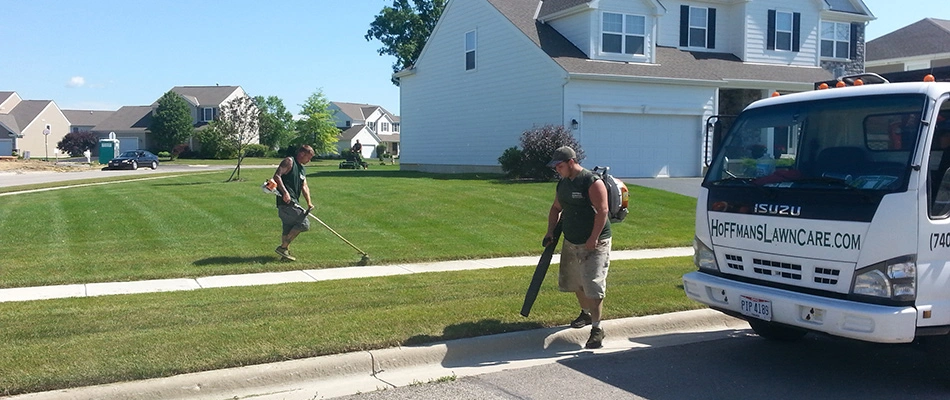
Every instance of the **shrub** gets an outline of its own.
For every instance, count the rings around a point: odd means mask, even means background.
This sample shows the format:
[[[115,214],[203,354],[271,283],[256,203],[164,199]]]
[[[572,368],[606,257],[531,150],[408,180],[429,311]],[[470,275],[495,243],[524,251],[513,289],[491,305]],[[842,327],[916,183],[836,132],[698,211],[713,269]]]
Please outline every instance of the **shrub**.
[[[543,181],[555,179],[558,174],[546,165],[550,160],[554,150],[562,146],[571,146],[577,154],[576,161],[581,162],[585,157],[583,150],[569,129],[561,125],[546,125],[541,127],[536,127],[523,132],[520,139],[521,149],[520,165],[515,164],[512,148],[506,149],[499,161],[505,170],[505,164],[510,165],[506,171],[517,171],[517,175],[509,175]],[[505,161],[501,162],[504,157]]]
[[[174,160],[180,157],[188,158],[191,152],[190,147],[186,144],[179,144],[174,146],[171,153],[171,160]]]
[[[96,149],[98,145],[98,137],[95,135],[87,131],[67,133],[57,145],[57,148],[74,157],[82,156],[84,151]]]
[[[245,147],[245,157],[263,157],[267,155],[268,150],[267,146],[260,144],[250,144]]]
[[[522,173],[522,158],[523,154],[519,148],[515,146],[512,146],[504,151],[501,157],[497,159],[507,177],[512,178],[520,177]]]
[[[161,158],[171,158],[171,153],[167,151],[161,151],[157,153],[157,156]]]

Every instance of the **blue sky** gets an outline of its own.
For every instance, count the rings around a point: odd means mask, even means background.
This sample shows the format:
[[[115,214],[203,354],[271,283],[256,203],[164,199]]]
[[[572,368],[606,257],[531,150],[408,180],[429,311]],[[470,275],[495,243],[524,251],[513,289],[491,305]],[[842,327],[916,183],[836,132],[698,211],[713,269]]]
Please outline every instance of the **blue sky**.
[[[3,43],[5,60],[0,65],[0,91],[14,91],[27,100],[54,100],[60,108],[114,110],[125,105],[149,105],[174,86],[219,84],[241,86],[251,95],[279,96],[290,111],[296,114],[309,96],[321,89],[329,100],[380,105],[399,115],[399,90],[389,82],[394,57],[377,55],[380,42],[363,39],[371,21],[392,0],[249,0],[207,1],[165,0],[157,2],[134,0],[16,0],[3,2],[4,31],[10,38]],[[928,17],[950,19],[950,9],[944,0],[864,0],[878,19],[868,25],[869,40]]]

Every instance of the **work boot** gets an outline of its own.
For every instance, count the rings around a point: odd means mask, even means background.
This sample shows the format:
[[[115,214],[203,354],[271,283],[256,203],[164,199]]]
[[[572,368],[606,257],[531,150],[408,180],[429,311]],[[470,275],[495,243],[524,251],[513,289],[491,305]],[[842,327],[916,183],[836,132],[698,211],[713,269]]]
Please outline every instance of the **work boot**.
[[[582,328],[592,323],[592,318],[590,314],[582,310],[577,318],[570,323],[571,328]]]
[[[590,349],[597,349],[603,347],[602,343],[605,337],[604,329],[600,328],[596,328],[592,327],[591,330],[590,336],[586,344],[585,348]]]
[[[279,246],[274,251],[284,259],[291,261],[295,261],[297,259],[294,257],[289,253],[289,249]]]

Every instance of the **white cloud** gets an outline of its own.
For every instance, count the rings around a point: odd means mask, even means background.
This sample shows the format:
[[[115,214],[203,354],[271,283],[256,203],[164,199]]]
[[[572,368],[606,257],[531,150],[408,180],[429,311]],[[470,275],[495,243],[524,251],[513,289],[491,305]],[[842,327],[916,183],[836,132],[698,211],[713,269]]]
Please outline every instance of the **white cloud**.
[[[84,77],[80,76],[75,76],[70,79],[66,86],[69,87],[80,87],[84,86],[85,82],[85,81]]]

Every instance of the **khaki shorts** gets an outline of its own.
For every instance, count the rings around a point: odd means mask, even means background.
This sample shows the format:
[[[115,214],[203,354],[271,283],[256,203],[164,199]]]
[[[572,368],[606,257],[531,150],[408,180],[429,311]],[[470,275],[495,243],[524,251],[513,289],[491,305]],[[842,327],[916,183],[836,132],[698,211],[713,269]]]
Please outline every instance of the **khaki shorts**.
[[[588,298],[601,299],[605,297],[606,287],[606,279],[609,267],[609,256],[611,245],[611,238],[598,241],[597,247],[593,250],[587,250],[584,244],[574,244],[566,240],[563,240],[559,272],[559,290],[565,292],[576,292],[582,290]]]
[[[278,209],[278,214],[282,222],[282,235],[286,236],[293,230],[301,232],[308,231],[310,227],[309,218],[303,216],[305,210],[299,207],[296,207],[292,205],[281,205],[277,207]]]

